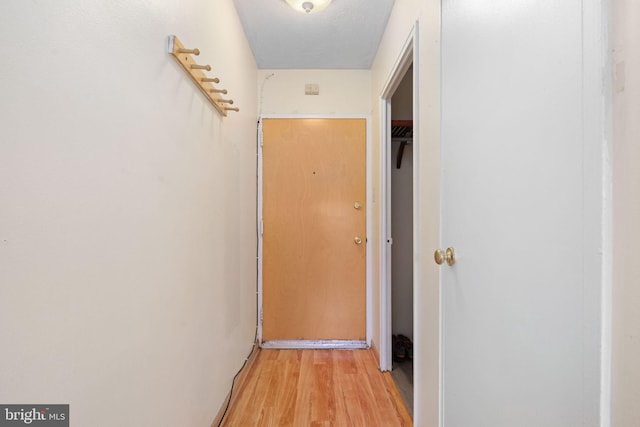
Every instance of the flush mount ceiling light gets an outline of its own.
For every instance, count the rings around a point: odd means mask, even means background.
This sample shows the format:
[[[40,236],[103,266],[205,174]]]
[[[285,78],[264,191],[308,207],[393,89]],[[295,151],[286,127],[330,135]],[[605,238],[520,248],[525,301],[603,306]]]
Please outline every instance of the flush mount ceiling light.
[[[319,12],[323,10],[330,4],[332,0],[284,0],[295,10],[301,12],[308,13],[312,13]]]

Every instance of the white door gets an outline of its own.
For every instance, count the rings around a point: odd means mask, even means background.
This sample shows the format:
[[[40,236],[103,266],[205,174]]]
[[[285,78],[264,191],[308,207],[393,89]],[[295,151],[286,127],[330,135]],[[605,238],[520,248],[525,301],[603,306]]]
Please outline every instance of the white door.
[[[602,119],[597,113],[599,82],[591,75],[598,72],[589,62],[602,46],[590,41],[598,28],[599,12],[589,12],[597,2],[581,1],[457,0],[443,1],[442,32],[442,249],[452,245],[458,257],[454,266],[440,266],[442,291],[443,421],[444,427],[562,427],[599,425],[600,278],[598,272],[600,224],[598,218],[601,171],[597,168],[600,139],[591,130]]]

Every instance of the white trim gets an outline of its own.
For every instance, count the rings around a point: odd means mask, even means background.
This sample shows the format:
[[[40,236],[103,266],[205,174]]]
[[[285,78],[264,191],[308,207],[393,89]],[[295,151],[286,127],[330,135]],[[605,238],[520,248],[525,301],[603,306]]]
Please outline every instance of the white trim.
[[[612,129],[611,112],[613,91],[611,76],[613,62],[609,48],[609,23],[610,3],[606,1],[583,2],[582,13],[582,51],[583,71],[582,80],[583,171],[583,285],[584,335],[583,384],[584,420],[598,419],[600,427],[611,426],[611,403],[612,295],[613,281],[612,256],[613,250],[611,145]],[[597,319],[592,318],[595,311],[601,313]],[[595,388],[599,393],[593,394]]]
[[[367,119],[367,121],[370,121],[371,115],[367,114],[334,114],[336,115],[328,114],[263,114],[260,119]]]
[[[419,142],[418,129],[419,114],[418,69],[419,64],[418,57],[417,41],[418,22],[415,23],[386,81],[380,96],[380,123],[381,127],[380,150],[380,186],[381,192],[380,215],[380,271],[380,371],[389,371],[392,367],[392,352],[391,335],[392,331],[391,270],[391,192],[390,188],[391,148],[391,131],[390,127],[391,115],[391,99],[409,68],[413,63],[413,106],[414,140]],[[419,165],[418,144],[413,145],[413,237],[414,295],[416,295],[415,288],[418,282],[419,258],[418,211],[419,207],[418,198],[418,169]],[[414,304],[414,341],[419,338],[419,326],[415,321],[416,308]]]
[[[368,349],[369,347],[365,341],[351,340],[275,340],[273,341],[266,341],[261,344],[261,348],[266,349],[343,349],[347,350]]]
[[[612,162],[613,152],[613,86],[612,67],[614,63],[613,51],[608,49],[611,44],[611,3],[603,2],[601,22],[602,45],[601,50],[603,65],[602,73],[603,85],[603,136],[601,161],[602,165],[602,255],[602,271],[601,308],[602,312],[601,329],[601,372],[600,381],[601,385],[600,406],[600,427],[610,427],[612,423],[612,389],[613,303],[613,256],[614,252],[613,243],[613,166]]]
[[[366,198],[366,237],[365,241],[366,247],[366,276],[365,280],[366,292],[366,341],[362,341],[367,349],[371,346],[373,327],[372,319],[373,301],[372,280],[373,276],[372,247],[370,236],[372,227],[372,216],[373,210],[372,206],[373,196],[372,160],[371,115],[363,114],[339,114],[331,115],[307,114],[303,115],[295,114],[264,114],[259,117],[259,125],[257,150],[258,160],[258,181],[257,202],[259,239],[258,248],[258,329],[258,342],[262,345],[268,345],[262,341],[262,292],[263,278],[262,274],[263,248],[262,229],[263,205],[262,182],[263,178],[262,161],[262,124],[264,119],[364,119],[366,126]],[[272,342],[344,342],[342,341],[269,341]],[[343,341],[348,342],[361,342],[359,341]]]
[[[373,205],[372,201],[374,200],[372,150],[371,120],[370,117],[366,119],[366,204],[365,208],[366,216],[366,275],[366,343],[369,348],[371,346],[373,331],[372,312],[373,314],[373,285],[372,281],[373,275],[373,262],[372,243],[370,238],[373,220]]]
[[[402,81],[403,78],[415,59],[415,53],[414,53],[417,40],[417,29],[418,23],[416,22],[412,28],[392,69],[386,81],[380,96],[381,99],[390,99],[393,95]],[[415,98],[413,99],[414,105],[416,104]]]
[[[380,218],[380,278],[381,282],[380,289],[380,370],[384,372],[392,369],[392,345],[390,337],[392,333],[391,268],[391,247],[392,243],[391,228],[391,193],[390,189],[391,135],[390,119],[391,113],[391,102],[390,98],[381,99],[380,113],[381,121],[380,174],[381,180],[380,187],[381,191]]]
[[[257,157],[257,225],[256,223],[258,240],[257,257],[257,308],[257,339],[260,344],[262,341],[262,290],[263,268],[262,262],[263,258],[263,217],[262,212],[263,202],[262,179],[262,135],[262,119],[260,118],[258,122],[257,139],[256,143]]]

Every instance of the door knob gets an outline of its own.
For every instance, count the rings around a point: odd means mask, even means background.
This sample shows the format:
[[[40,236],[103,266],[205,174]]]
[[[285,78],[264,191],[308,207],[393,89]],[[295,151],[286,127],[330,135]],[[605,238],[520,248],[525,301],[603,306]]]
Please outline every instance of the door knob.
[[[354,208],[357,210],[359,210],[361,207],[361,205],[357,200],[354,204]]]
[[[451,266],[455,264],[455,253],[453,248],[451,247],[450,247],[446,249],[445,254],[445,259],[448,265]]]
[[[354,239],[355,244],[360,245],[362,243],[362,239],[360,237],[356,236]]]
[[[442,265],[445,261],[450,266],[455,265],[455,252],[453,248],[449,247],[444,251],[441,249],[437,249],[434,253],[434,260],[438,265]]]

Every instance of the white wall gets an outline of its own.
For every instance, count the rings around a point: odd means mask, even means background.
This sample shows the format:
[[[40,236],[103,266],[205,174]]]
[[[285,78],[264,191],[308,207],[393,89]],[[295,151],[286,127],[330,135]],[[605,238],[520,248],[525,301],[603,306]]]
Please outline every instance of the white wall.
[[[0,156],[0,403],[70,403],[72,426],[209,426],[228,392],[232,378],[252,346],[255,324],[255,158],[256,66],[231,2],[192,0],[106,2],[95,0],[26,1],[8,0],[0,3],[0,46],[6,55],[0,63],[0,121],[3,129]],[[166,50],[168,34],[177,34],[186,45],[201,49],[200,61],[211,64],[241,111],[222,120]]]
[[[640,3],[634,0],[613,1],[614,93],[613,117],[614,131],[613,166],[613,229],[614,233],[613,282],[613,342],[612,365],[612,427],[624,427],[640,425],[640,343],[640,264],[636,259],[640,251],[640,155],[640,70]]]
[[[414,310],[419,307],[414,320],[414,358],[420,362],[414,365],[414,407],[421,409],[413,414],[415,426],[436,426],[439,422],[439,297],[439,281],[438,270],[433,262],[433,251],[439,244],[439,204],[439,181],[440,81],[440,0],[403,0],[395,3],[371,70],[372,76],[371,96],[373,105],[372,141],[380,141],[380,96],[415,22],[419,22],[419,33],[415,43],[420,56],[419,73],[419,125],[413,129],[419,134],[414,139],[413,155],[418,157],[419,171],[418,205],[419,241],[417,245],[420,269],[418,282],[414,286]],[[380,143],[374,143],[372,157],[374,190],[371,247],[380,247],[380,170],[375,166],[380,164]],[[375,255],[373,266],[373,325],[380,325],[380,259]],[[372,343],[375,350],[379,351],[380,339],[380,329],[376,327],[373,331]]]
[[[260,100],[259,105],[259,114],[331,115],[352,114],[370,114],[371,110],[370,90],[371,86],[371,72],[367,70],[323,70],[259,70],[257,82]],[[307,83],[319,85],[319,95],[305,95],[305,87]]]

